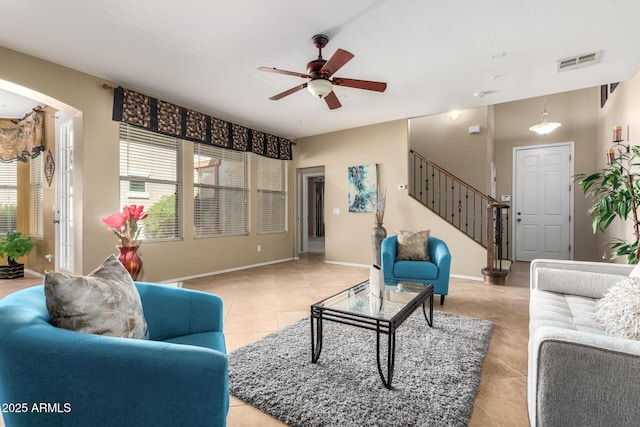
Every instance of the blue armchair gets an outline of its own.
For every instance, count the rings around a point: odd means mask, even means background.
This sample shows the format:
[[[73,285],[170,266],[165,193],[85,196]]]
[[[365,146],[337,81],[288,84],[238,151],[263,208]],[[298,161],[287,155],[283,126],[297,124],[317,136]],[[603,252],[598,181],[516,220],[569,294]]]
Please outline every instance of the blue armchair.
[[[433,236],[429,236],[427,244],[429,257],[431,261],[420,261],[396,260],[397,252],[397,236],[393,235],[384,239],[381,246],[382,267],[385,280],[396,280],[423,281],[432,284],[434,288],[434,294],[440,295],[440,305],[444,303],[445,296],[448,294],[450,270],[451,256],[447,246],[445,242]]]
[[[42,285],[18,291],[0,300],[0,403],[9,405],[3,413],[5,426],[86,426],[90,425],[113,426],[225,426],[229,404],[227,359],[223,329],[222,301],[220,297],[202,292],[154,284],[136,282],[150,334],[150,340],[119,338],[75,332],[54,327],[50,323]]]

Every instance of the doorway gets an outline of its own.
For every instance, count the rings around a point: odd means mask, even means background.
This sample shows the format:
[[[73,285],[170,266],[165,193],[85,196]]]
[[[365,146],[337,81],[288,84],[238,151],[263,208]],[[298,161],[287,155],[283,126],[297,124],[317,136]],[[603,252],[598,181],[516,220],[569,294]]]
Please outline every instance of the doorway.
[[[54,220],[55,228],[55,270],[70,273],[74,273],[74,240],[73,199],[74,125],[74,118],[59,112],[56,116],[56,150],[57,166],[56,181],[55,216]]]
[[[298,251],[301,253],[325,253],[325,218],[324,214],[325,194],[325,182],[324,167],[315,167],[313,168],[306,168],[298,170],[299,194],[299,208],[298,224],[299,236]]]
[[[573,200],[572,187],[574,142],[525,147],[515,147],[513,154],[515,203],[513,207],[513,226],[515,238],[515,261],[530,261],[539,258],[572,260],[573,228],[571,220],[573,213]]]

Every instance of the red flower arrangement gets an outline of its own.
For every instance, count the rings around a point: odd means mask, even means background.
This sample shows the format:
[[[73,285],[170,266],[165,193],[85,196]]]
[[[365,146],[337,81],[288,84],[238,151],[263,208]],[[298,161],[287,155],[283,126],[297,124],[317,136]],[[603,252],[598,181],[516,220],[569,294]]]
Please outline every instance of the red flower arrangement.
[[[146,218],[147,214],[143,212],[144,206],[131,205],[123,207],[122,212],[117,212],[101,220],[119,237],[122,246],[133,246],[137,245],[137,240],[140,230],[137,222]]]

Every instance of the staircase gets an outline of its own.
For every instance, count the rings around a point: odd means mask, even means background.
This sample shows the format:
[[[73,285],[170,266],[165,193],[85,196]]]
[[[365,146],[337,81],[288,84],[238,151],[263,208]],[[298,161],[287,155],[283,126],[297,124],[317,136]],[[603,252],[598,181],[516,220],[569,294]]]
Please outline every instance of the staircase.
[[[442,218],[474,241],[487,249],[487,265],[482,271],[486,282],[496,284],[504,283],[508,270],[502,267],[511,266],[508,259],[509,249],[509,206],[502,203],[478,190],[417,152],[410,150],[409,171],[410,180],[409,189],[409,195]]]

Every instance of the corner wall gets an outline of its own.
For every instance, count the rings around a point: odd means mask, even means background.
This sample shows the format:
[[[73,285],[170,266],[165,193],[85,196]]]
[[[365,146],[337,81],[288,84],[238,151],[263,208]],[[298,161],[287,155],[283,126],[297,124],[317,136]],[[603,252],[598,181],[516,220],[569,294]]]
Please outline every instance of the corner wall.
[[[541,117],[544,107],[544,97],[539,97],[495,105],[495,162],[497,170],[497,195],[511,195],[513,200],[513,148],[519,147],[575,141],[574,173],[585,173],[594,170],[597,132],[597,110],[599,106],[599,91],[596,87],[546,96],[549,121],[556,121],[562,123],[561,127],[547,135],[538,135],[527,129],[531,126],[541,122]],[[587,214],[588,204],[578,187],[574,186],[574,242],[572,254],[575,260],[597,260],[597,245],[591,229],[591,219]]]
[[[348,179],[347,170],[349,166],[378,163],[379,185],[387,190],[386,206],[383,225],[390,236],[400,229],[419,231],[430,228],[432,235],[443,238],[452,253],[452,274],[482,279],[481,271],[486,261],[486,251],[409,196],[406,190],[399,190],[398,185],[408,183],[408,158],[409,144],[407,119],[390,122],[299,139],[293,150],[295,168],[325,167],[325,241],[326,261],[369,266],[373,261],[373,250],[371,242],[371,233],[374,223],[373,213],[348,213]],[[339,209],[339,214],[334,214],[334,209]]]
[[[593,170],[600,169],[606,166],[606,153],[612,145],[612,132],[614,126],[623,126],[623,138],[631,145],[635,146],[640,144],[640,71],[631,80],[618,84],[613,93],[609,93],[608,98],[603,108],[598,108],[597,120],[598,124],[597,139],[595,150],[595,164]],[[610,257],[610,250],[605,246],[608,241],[617,238],[621,238],[628,241],[633,241],[633,223],[630,219],[626,222],[616,219],[605,232],[596,234],[599,259],[605,256],[604,260],[608,261]],[[619,263],[626,263],[626,257],[620,257],[613,261]],[[588,206],[592,206],[590,200]]]
[[[104,82],[116,87],[117,84],[8,49],[0,47],[0,79],[53,99],[60,104],[73,107],[80,124],[74,149],[74,170],[76,174],[74,183],[76,244],[80,248],[76,257],[76,273],[89,273],[111,253],[116,253],[117,240],[100,220],[119,209],[119,160],[118,123],[111,120],[113,93],[101,87]],[[292,162],[288,162],[288,233],[257,236],[255,232],[257,221],[255,186],[256,175],[255,162],[250,162],[251,195],[250,204],[250,236],[194,239],[192,226],[193,204],[187,192],[182,208],[184,217],[182,241],[145,243],[141,247],[144,265],[141,281],[164,281],[289,259],[295,256],[294,245],[295,219],[292,192],[294,180]],[[193,179],[192,169],[183,168],[183,181],[188,184]],[[192,143],[182,145],[186,163],[192,153]],[[39,260],[27,264],[26,268],[42,273]],[[44,212],[52,211],[53,205],[44,206]],[[262,252],[257,252],[257,244],[262,245]],[[47,269],[52,270],[51,264],[46,263]],[[185,186],[184,191],[190,191],[191,187]],[[46,255],[38,252],[38,258]]]

